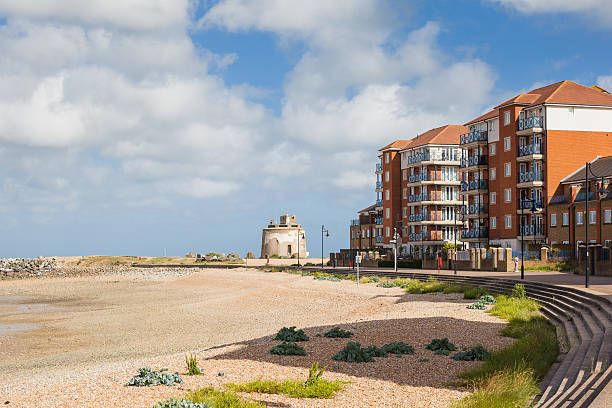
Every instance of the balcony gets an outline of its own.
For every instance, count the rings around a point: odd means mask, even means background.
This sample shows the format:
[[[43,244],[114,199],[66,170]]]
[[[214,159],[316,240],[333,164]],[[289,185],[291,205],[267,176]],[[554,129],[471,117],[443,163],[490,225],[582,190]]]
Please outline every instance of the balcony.
[[[519,118],[518,123],[518,132],[538,129],[542,129],[544,126],[544,116],[533,116],[531,117],[523,118]]]
[[[351,226],[359,226],[360,224],[359,219],[352,219],[351,222]]]
[[[544,234],[544,230],[543,225],[539,224],[528,224],[520,226],[520,233],[522,237],[531,236],[543,236]]]
[[[376,172],[382,172],[383,165],[381,164],[383,163],[376,163]]]
[[[377,199],[376,202],[376,207],[383,207],[383,200],[381,199]]]
[[[461,159],[461,168],[466,168],[480,166],[486,166],[488,163],[488,156],[486,155],[477,155],[470,157]]]
[[[477,239],[475,240],[482,239],[488,239],[489,233],[488,227],[480,227],[476,228],[472,228],[462,229],[461,234],[461,239],[464,240]]]
[[[487,190],[488,188],[488,180],[484,179],[479,179],[481,180],[474,180],[467,182],[462,182],[460,187],[462,192],[469,191]]]
[[[586,192],[579,192],[575,197],[574,202],[584,202],[586,197]],[[589,193],[589,197],[588,199],[589,201],[598,199],[597,198],[596,195],[596,193],[592,191],[590,192]]]
[[[541,171],[528,171],[526,172],[520,172],[518,176],[518,187],[524,187],[539,186],[543,184],[543,175]]]
[[[410,214],[408,217],[408,222],[421,222],[425,220],[427,216],[426,214],[422,213],[418,213],[416,214]]]
[[[415,202],[428,201],[428,197],[427,193],[423,193],[421,194],[412,194],[408,196],[408,200],[410,203]]]
[[[443,151],[441,152],[437,152],[429,153],[431,152],[417,153],[407,157],[407,164],[410,165],[423,162],[459,162],[459,153],[447,154],[447,153]]]
[[[380,235],[376,237],[376,243],[384,243],[384,239],[382,235],[381,237]]]
[[[482,142],[487,143],[488,141],[488,131],[477,130],[464,135],[460,135],[460,145],[465,145],[473,143]]]
[[[538,144],[528,144],[519,146],[518,151],[518,157],[522,157],[534,155],[541,155],[542,153],[542,147],[541,143],[536,143]]]
[[[408,164],[412,164],[424,161],[430,161],[430,154],[428,153],[418,153],[407,157],[407,162]]]
[[[486,215],[488,212],[488,207],[482,204],[473,204],[466,206],[467,210],[467,211],[466,215],[469,217],[473,217],[477,216]]]
[[[381,217],[376,217],[375,220],[376,225],[383,225],[383,218]]]
[[[376,184],[376,190],[382,189],[383,188],[383,184],[382,181],[377,181]]]
[[[411,242],[416,242],[416,243],[424,241],[426,242],[431,241],[439,241],[443,240],[441,231],[428,231],[430,232],[416,233],[412,233],[408,235],[408,241]]]
[[[421,173],[423,174],[419,174],[409,175],[408,179],[408,183],[416,183],[430,180],[429,175],[426,173]]]
[[[533,202],[530,200],[520,200],[518,204],[518,212],[521,213],[526,213],[531,212],[533,206]],[[543,203],[541,199],[535,201],[535,212],[541,212],[543,209]]]

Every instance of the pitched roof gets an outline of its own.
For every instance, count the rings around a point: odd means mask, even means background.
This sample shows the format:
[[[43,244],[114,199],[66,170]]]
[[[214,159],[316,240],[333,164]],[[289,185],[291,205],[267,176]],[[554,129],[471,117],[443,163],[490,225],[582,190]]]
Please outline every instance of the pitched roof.
[[[410,144],[404,148],[412,148],[422,146],[428,144],[459,144],[461,135],[466,133],[468,129],[462,125],[447,125],[429,130],[421,134],[410,140]]]
[[[590,168],[593,174],[599,177],[607,178],[612,177],[612,156],[601,157],[599,156],[590,162]],[[583,166],[578,169],[572,173],[561,180],[561,183],[565,184],[581,182],[585,182],[585,166]]]
[[[520,94],[495,107],[498,108],[512,104],[518,104],[530,106],[540,105],[544,103],[553,104],[567,104],[597,106],[612,106],[612,94],[598,87],[587,87],[571,81],[564,80],[550,85],[535,89],[527,93]]]
[[[367,213],[375,211],[376,207],[376,204],[373,204],[357,212],[360,214],[363,213]]]
[[[410,140],[397,140],[386,146],[379,149],[379,151],[383,151],[391,149],[403,149],[412,141]]]
[[[466,123],[465,126],[468,126],[473,123],[479,122],[496,117],[497,117],[499,113],[499,109],[494,109]]]

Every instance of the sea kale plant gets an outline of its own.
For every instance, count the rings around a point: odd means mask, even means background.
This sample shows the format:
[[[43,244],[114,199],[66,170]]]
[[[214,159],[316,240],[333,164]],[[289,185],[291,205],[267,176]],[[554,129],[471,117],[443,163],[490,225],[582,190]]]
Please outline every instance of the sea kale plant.
[[[333,338],[348,338],[353,336],[353,332],[347,331],[344,330],[339,327],[335,327],[324,333],[324,337]]]
[[[450,355],[450,352],[456,350],[456,348],[454,344],[450,342],[448,338],[443,338],[441,339],[434,339],[425,347],[428,349],[434,351],[438,355]]]
[[[486,360],[489,356],[488,352],[483,346],[478,345],[470,348],[465,351],[459,352],[453,355],[451,358],[458,361],[472,361],[477,360],[481,361]]]
[[[393,342],[395,343],[386,344],[381,348],[386,352],[390,354],[414,354],[414,348],[411,346],[403,342]]]
[[[295,343],[290,342],[290,343],[284,342],[274,347],[270,350],[270,354],[281,355],[298,355],[303,356],[307,355],[306,351],[300,346]]]
[[[293,342],[308,341],[309,338],[302,329],[296,330],[296,326],[288,327],[284,327],[278,332],[274,340],[277,340],[287,342]]]
[[[153,406],[153,408],[212,408],[212,406],[206,403],[196,403],[192,401],[184,399],[179,400],[171,398],[163,402],[161,402]]]
[[[342,361],[359,363],[364,362],[373,362],[375,357],[386,357],[387,353],[383,350],[375,346],[370,346],[366,348],[362,348],[359,342],[348,342],[342,350],[332,357],[335,361]]]
[[[148,367],[143,367],[138,370],[139,374],[130,379],[126,385],[127,386],[154,386],[162,384],[167,386],[171,386],[175,384],[182,384],[183,382],[178,373],[168,373],[166,368],[155,371]]]

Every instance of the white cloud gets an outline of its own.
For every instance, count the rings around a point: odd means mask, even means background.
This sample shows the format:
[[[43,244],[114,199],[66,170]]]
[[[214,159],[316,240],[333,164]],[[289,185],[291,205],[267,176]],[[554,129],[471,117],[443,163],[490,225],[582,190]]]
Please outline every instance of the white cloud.
[[[513,0],[488,0],[486,1],[498,3],[512,9],[525,14],[556,13],[579,13],[596,19],[607,24],[612,22],[612,8],[609,0]]]
[[[597,79],[597,85],[605,89],[609,92],[612,92],[612,75],[607,75],[609,76],[599,76]]]

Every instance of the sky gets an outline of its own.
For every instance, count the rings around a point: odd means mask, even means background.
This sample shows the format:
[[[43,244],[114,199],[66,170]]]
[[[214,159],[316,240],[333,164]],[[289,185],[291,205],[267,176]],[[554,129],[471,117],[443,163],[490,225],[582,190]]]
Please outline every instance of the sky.
[[[349,225],[357,211],[373,203],[377,149],[397,139],[408,139],[431,128],[468,121],[515,94],[565,79],[612,90],[612,7],[608,0],[339,0],[331,2],[324,0],[121,0],[0,0],[0,257],[107,255],[180,256],[188,252],[261,252],[261,229],[284,213],[295,214],[305,228],[310,256],[321,256],[321,224],[331,233],[325,240],[325,253],[348,247]]]

